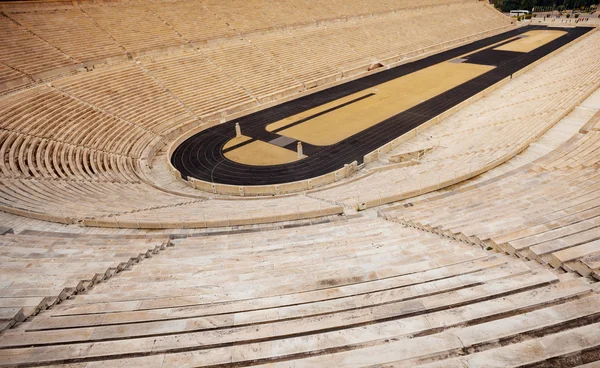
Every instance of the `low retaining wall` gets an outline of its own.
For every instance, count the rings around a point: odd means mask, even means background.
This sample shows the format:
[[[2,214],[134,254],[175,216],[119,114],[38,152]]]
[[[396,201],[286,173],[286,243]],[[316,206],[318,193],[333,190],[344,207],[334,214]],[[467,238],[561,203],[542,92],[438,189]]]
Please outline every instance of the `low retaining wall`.
[[[336,182],[351,175],[358,170],[358,163],[355,161],[350,164],[345,165],[344,167],[335,171],[324,175],[309,179],[287,183],[258,186],[240,186],[212,183],[195,179],[188,176],[188,181],[192,187],[205,191],[217,194],[223,194],[245,196],[278,195],[308,190],[331,183]],[[175,169],[176,175],[181,174]]]
[[[340,206],[304,211],[292,212],[284,214],[263,215],[239,217],[229,217],[217,219],[205,218],[194,220],[180,220],[172,218],[165,219],[157,218],[157,220],[120,220],[116,216],[97,218],[86,218],[81,220],[81,225],[89,227],[119,228],[128,229],[187,229],[210,228],[276,223],[280,222],[310,219],[342,214],[344,209]]]

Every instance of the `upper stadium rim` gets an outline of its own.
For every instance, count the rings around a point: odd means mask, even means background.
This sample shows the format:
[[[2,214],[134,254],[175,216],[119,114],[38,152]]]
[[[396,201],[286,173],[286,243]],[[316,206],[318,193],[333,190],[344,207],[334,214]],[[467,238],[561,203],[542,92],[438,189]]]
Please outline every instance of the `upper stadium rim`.
[[[597,367],[600,363],[600,41],[598,14],[574,14],[518,20],[503,15],[483,0],[164,0],[0,1],[0,367],[294,367]]]

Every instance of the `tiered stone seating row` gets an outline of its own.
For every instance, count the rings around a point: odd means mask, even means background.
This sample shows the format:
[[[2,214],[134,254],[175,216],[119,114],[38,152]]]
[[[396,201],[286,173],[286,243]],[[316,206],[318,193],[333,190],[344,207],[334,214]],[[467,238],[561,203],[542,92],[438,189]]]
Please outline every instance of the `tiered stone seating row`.
[[[51,70],[60,69],[68,70],[76,64],[75,61],[52,45],[20,26],[10,19],[4,16],[0,16],[0,34],[2,34],[2,41],[0,44],[0,62],[10,68],[33,77],[37,79],[45,76],[44,72]],[[0,83],[5,83],[15,78],[14,73],[10,73],[13,75],[4,76]]]
[[[74,178],[66,179],[35,178],[17,179],[1,177],[0,182],[0,205],[3,211],[48,221],[55,221],[65,223],[77,222],[87,218],[103,217],[125,212],[138,211],[167,206],[176,206],[201,201],[201,199],[181,197],[162,192],[144,183],[133,183],[107,182],[98,180],[90,181],[78,180]]]
[[[14,69],[3,64],[0,64],[0,81],[9,81],[9,80],[21,78],[23,74]]]
[[[218,16],[222,21],[241,33],[272,30],[276,25],[272,20],[261,12],[256,10],[249,1],[241,0],[232,0],[225,3],[218,0],[202,0],[203,5]],[[252,17],[247,15],[252,13]]]
[[[98,151],[136,158],[141,157],[144,148],[154,140],[157,136],[145,126],[136,125],[140,118],[130,122],[85,103],[80,100],[55,89],[44,85],[11,95],[0,100],[0,113],[3,117],[3,123],[0,129],[6,140],[3,146],[4,160],[10,153],[10,142],[17,137],[32,139],[37,138],[49,145],[54,144],[70,147],[83,147]],[[13,151],[10,161],[15,162],[18,158],[18,151]],[[147,89],[146,94],[152,91]],[[53,160],[59,159],[56,155]]]
[[[144,5],[138,5],[134,3],[121,3],[116,6],[94,6],[84,7],[83,11],[91,17],[101,28],[107,32],[121,45],[127,50],[131,52],[139,52],[156,49],[173,48],[182,47],[185,42],[171,27],[162,20],[150,9]]]
[[[446,7],[442,6],[423,9],[416,9],[408,10],[389,16],[368,18],[354,24],[341,24],[338,31],[339,39],[344,41],[357,52],[373,60],[389,64],[411,56],[414,52],[447,42],[459,40],[485,31],[503,26],[503,20],[497,18],[497,14],[476,3],[462,3]],[[446,16],[452,17],[455,21],[442,28],[435,25],[441,23]],[[464,14],[477,14],[477,16],[465,17]]]
[[[133,240],[98,236],[73,239],[62,238],[51,238],[44,236],[18,235],[7,234],[0,236],[0,270],[2,274],[0,306],[0,331],[26,319],[40,311],[59,303],[76,294],[90,289],[95,285],[110,278],[115,274],[130,268],[134,264],[157,253],[170,243],[166,237],[159,237]]]
[[[330,65],[341,71],[351,71],[362,66],[366,69],[375,59],[375,55],[366,55],[358,51],[348,42],[352,34],[361,32],[360,28],[354,27],[345,28],[331,27],[326,30],[320,29],[300,30],[293,33],[300,43],[309,49],[312,55],[326,62]]]
[[[93,20],[83,12],[77,9],[61,9],[61,10],[7,13],[9,17],[27,29],[40,36],[46,41],[69,56],[76,62],[86,62],[118,56],[123,56],[125,52],[110,36],[97,26]]]
[[[402,144],[388,154],[382,155],[372,171],[367,170],[363,177],[345,184],[314,191],[311,196],[341,203],[349,207],[369,207],[404,199],[440,189],[477,175],[504,162],[519,153],[545,132],[600,85],[600,33],[595,32],[587,38],[563,51],[485,97],[458,112],[425,132]],[[390,164],[386,161],[399,153],[429,151],[411,166]]]
[[[96,217],[84,220],[85,224],[92,226],[135,228],[198,228],[270,223],[328,216],[343,213],[341,206],[312,199],[301,195],[287,197],[246,199],[235,198],[230,200],[224,199],[211,199],[206,201],[194,200],[167,206],[154,208],[144,206],[144,211],[127,211],[111,217],[100,218]],[[181,202],[185,197],[177,197]],[[140,196],[139,201],[144,197]]]
[[[4,91],[13,89],[24,86],[31,82],[31,80],[28,76],[21,72],[15,69],[4,64],[0,60],[0,93]]]
[[[476,186],[467,187],[459,192],[453,192],[418,203],[409,209],[390,209],[387,216],[406,224],[484,246],[491,246],[503,251],[569,271],[575,271],[585,276],[592,275],[600,280],[600,173],[598,169],[600,161],[600,135],[594,131],[585,134],[578,134],[568,142],[532,164]]]
[[[327,29],[301,30],[292,30],[291,33],[297,38],[298,42],[310,49],[312,55],[327,62],[337,69],[347,74],[357,69],[365,70],[377,62],[388,64],[413,56],[411,53],[438,45],[444,42],[454,41],[505,25],[504,19],[498,19],[494,13],[476,3],[466,3],[443,7],[437,7],[408,11],[383,17],[373,17],[354,22],[329,25]],[[457,21],[443,29],[435,26],[449,16]],[[469,13],[476,13],[477,17],[464,17]]]
[[[418,8],[464,2],[463,0],[449,0],[445,1],[433,0],[422,1],[414,0],[402,0],[380,1],[375,3],[364,0],[355,0],[349,1],[337,0],[325,1],[303,0],[292,2],[288,0],[275,3],[263,0],[252,0],[248,2],[257,10],[263,14],[272,21],[274,25],[283,26],[291,26],[313,22],[321,23],[328,20],[344,19],[349,18],[404,10],[410,8]]]
[[[237,33],[233,28],[216,15],[199,1],[194,0],[188,1],[162,1],[160,0],[147,2],[147,6],[151,9],[169,24],[173,26],[185,40],[191,42],[195,45],[200,45],[215,40],[219,40],[236,37]]]
[[[554,152],[537,163],[540,169],[552,171],[557,170],[594,167],[600,160],[600,131],[593,130],[583,135],[578,135],[562,147],[563,152]]]
[[[18,179],[1,177],[0,182],[0,208],[4,211],[41,220],[65,223],[80,223],[88,226],[159,229],[168,228],[197,228],[266,223],[319,217],[342,213],[342,207],[301,196],[291,196],[260,200],[246,199],[223,200],[186,197],[161,191],[145,183],[109,182],[99,180],[31,178]]]
[[[528,262],[377,219],[362,218],[338,223],[282,230],[182,240],[158,255],[115,277],[44,312],[0,336],[0,360],[6,365],[53,364],[76,364],[87,367],[112,366],[176,367],[225,366],[306,367],[412,366],[420,364],[459,366],[461,361],[478,362],[485,358],[485,366],[516,366],[524,362],[544,364],[546,359],[570,359],[571,365],[594,362],[600,343],[598,286],[571,274],[558,275],[534,262]]]
[[[386,27],[373,25],[378,28],[380,48],[384,48],[390,38],[395,42],[414,38],[395,32],[396,28],[411,28],[407,24],[419,24],[423,31],[442,34],[445,41],[509,25],[508,20],[482,4],[460,0],[400,1],[380,2],[376,5],[363,0],[334,3],[314,0],[277,2],[237,0],[226,4],[214,0],[193,1],[189,0],[175,1],[164,0],[145,3],[124,1],[94,4],[90,2],[82,2],[76,5],[62,2],[29,5],[20,3],[0,4],[4,14],[0,22],[0,30],[9,37],[0,50],[0,62],[27,77],[0,74],[0,92],[24,85],[31,78],[38,80],[99,65],[126,62],[128,53],[138,56],[164,54],[212,45],[216,42],[239,40],[242,35],[255,37],[266,32],[270,35],[287,34],[296,27],[308,31],[313,28],[322,30],[328,26],[354,29],[363,22],[378,23],[389,17]],[[458,17],[453,29],[443,33],[444,27],[432,26],[449,18]],[[322,31],[319,37],[334,37],[329,43],[312,41],[325,46],[348,42]],[[415,30],[416,43],[435,40]],[[360,51],[360,58],[378,56],[371,54],[372,46]],[[43,57],[28,58],[32,50]],[[373,39],[358,46],[374,44]],[[323,53],[330,58],[331,52],[325,49]],[[351,46],[341,45],[336,52]],[[347,54],[337,56],[342,62]],[[370,14],[378,14],[373,17],[359,18]],[[479,28],[472,25],[473,19],[479,24]],[[336,21],[323,23],[326,18]],[[369,65],[369,59],[362,64]]]
[[[55,87],[68,94],[100,108],[106,112],[117,116],[144,129],[159,134],[163,134],[176,128],[190,124],[196,119],[171,93],[163,88],[147,73],[140,66],[130,64],[67,78],[54,82]]]
[[[350,17],[376,13],[387,13],[403,9],[457,3],[465,0],[400,1],[380,2],[374,4],[363,0],[348,2],[339,1],[335,3],[314,0],[269,2],[261,0],[229,2],[226,7],[222,2],[209,0],[197,1],[151,1],[145,4],[125,1],[114,3],[94,4],[85,1],[77,5],[60,2],[49,4],[4,4],[0,7],[9,18],[21,25],[21,29],[30,31],[68,55],[75,61],[90,61],[124,55],[122,47],[133,53],[172,47],[181,47],[187,41],[201,44],[210,40],[234,37],[239,33],[254,32],[299,25],[314,25],[320,20]],[[139,31],[138,24],[132,26],[128,19],[135,19],[142,23],[143,32]]]
[[[388,8],[398,11],[413,8],[432,6],[439,5],[445,5],[463,2],[465,2],[460,0],[444,0],[440,1],[436,0],[385,0],[381,2],[387,5]],[[359,2],[361,2],[365,8],[369,8],[373,5],[365,0]]]
[[[319,20],[327,16],[319,11],[330,2],[321,2],[298,0],[285,0],[274,2],[266,0],[251,0],[247,2],[252,5],[251,6],[270,20],[274,24],[281,27],[289,27],[314,24]]]
[[[240,33],[244,34],[269,31],[283,27],[296,27],[300,25],[308,25],[322,22],[328,20],[344,20],[348,18],[397,11],[412,8],[419,8],[465,2],[464,0],[455,0],[441,1],[437,0],[419,1],[383,1],[376,4],[363,0],[343,1],[339,0],[333,1],[320,1],[310,0],[292,1],[286,0],[273,3],[265,0],[253,0],[247,1],[239,0],[231,1],[226,4],[215,0],[203,0],[202,4],[224,22]],[[247,14],[254,14],[249,18]]]
[[[264,102],[276,98],[300,92],[303,88],[300,82],[296,80],[286,71],[259,50],[250,44],[245,42],[237,44],[222,45],[203,50],[203,54],[209,59],[219,66],[226,75],[240,85],[259,101]]]
[[[334,82],[342,78],[342,73],[326,60],[321,58],[319,54],[315,54],[314,49],[309,49],[305,44],[298,34],[284,34],[275,36],[252,37],[252,43],[259,49],[274,60],[285,70],[291,74],[294,78],[303,84],[306,89],[327,83]],[[298,57],[298,55],[303,55],[303,57]],[[340,53],[338,56],[343,57]]]
[[[600,112],[597,112],[588,122],[581,130],[581,133],[586,133],[590,131],[600,131]]]
[[[229,77],[216,65],[200,53],[193,52],[179,55],[143,64],[153,75],[195,114],[203,119],[208,119],[216,114],[227,112],[231,113],[249,108],[256,105],[257,101],[245,90]]]
[[[135,162],[132,158],[76,146],[27,135],[4,131],[0,131],[0,156],[4,153],[3,157],[9,157],[0,163],[1,172],[8,177],[17,178],[56,178],[76,180],[93,180],[113,182],[140,182],[135,173]]]

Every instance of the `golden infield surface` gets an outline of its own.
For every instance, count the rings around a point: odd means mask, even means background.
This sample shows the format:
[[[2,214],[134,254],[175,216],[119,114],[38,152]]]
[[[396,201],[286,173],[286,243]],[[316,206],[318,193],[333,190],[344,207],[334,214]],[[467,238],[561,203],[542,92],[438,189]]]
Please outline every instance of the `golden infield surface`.
[[[444,62],[376,86],[370,90],[365,90],[347,97],[288,118],[288,124],[318,113],[325,110],[366,95],[370,93],[375,94],[361,100],[279,132],[278,134],[292,138],[315,145],[324,146],[334,144],[381,122],[402,112],[480,75],[494,68],[493,67],[473,64]],[[277,122],[268,126],[266,130],[271,131],[281,126],[283,122]]]
[[[223,148],[224,150],[234,146],[252,139],[252,138],[247,136],[241,135],[241,136],[233,138],[226,143]]]
[[[249,165],[260,166],[274,165],[290,163],[299,160],[297,156],[297,152],[292,151],[272,144],[257,140],[225,153],[224,156],[233,161]]]
[[[339,142],[438,95],[492,70],[494,66],[446,61],[429,67],[311,109],[268,125],[266,130],[271,132],[278,129],[277,134],[317,146],[328,146]],[[225,153],[226,158],[239,163],[258,166],[284,164],[299,160],[296,152],[262,141],[254,141]],[[564,35],[566,31],[554,30],[536,30],[524,33],[520,38],[494,49],[517,52],[529,52]],[[232,139],[225,145],[225,149],[244,142],[252,138],[243,136]],[[458,58],[480,51],[476,50]],[[307,120],[298,124],[303,119]]]
[[[524,33],[522,38],[496,48],[494,49],[501,51],[524,52],[529,52],[568,33],[560,30],[535,30]]]

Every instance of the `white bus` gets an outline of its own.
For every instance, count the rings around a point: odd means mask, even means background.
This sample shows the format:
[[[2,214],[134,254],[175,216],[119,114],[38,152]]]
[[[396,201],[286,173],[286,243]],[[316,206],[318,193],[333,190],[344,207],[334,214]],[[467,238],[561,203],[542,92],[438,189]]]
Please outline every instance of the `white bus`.
[[[526,10],[511,10],[510,12],[510,16],[512,17],[516,17],[529,14],[530,12]]]

